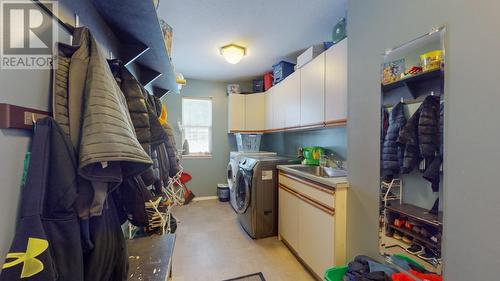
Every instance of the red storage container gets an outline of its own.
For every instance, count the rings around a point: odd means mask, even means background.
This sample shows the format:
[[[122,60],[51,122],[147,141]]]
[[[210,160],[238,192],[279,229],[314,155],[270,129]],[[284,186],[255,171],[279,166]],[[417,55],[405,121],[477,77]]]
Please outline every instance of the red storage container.
[[[264,79],[264,91],[266,91],[272,87],[273,85],[273,73],[271,72],[264,74],[263,81]]]

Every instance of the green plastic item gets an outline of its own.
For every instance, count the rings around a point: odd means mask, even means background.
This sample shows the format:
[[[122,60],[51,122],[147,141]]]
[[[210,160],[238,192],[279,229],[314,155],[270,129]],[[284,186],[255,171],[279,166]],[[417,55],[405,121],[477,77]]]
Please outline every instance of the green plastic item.
[[[348,266],[347,265],[345,266],[337,266],[326,270],[324,276],[325,280],[330,281],[343,281],[343,278],[348,270]]]
[[[303,158],[304,156],[303,164],[308,165],[319,165],[322,155],[324,155],[324,148],[316,146],[309,146],[311,147],[307,147],[303,148]]]
[[[330,281],[343,281],[343,277],[344,277],[348,270],[348,266],[346,265],[344,266],[337,266],[326,270],[324,276],[325,280]],[[412,258],[402,254],[395,254],[392,256],[395,256],[406,261],[414,266],[423,270],[425,270],[425,267]]]
[[[407,256],[403,254],[393,254],[393,256],[397,257],[406,261],[416,267],[422,270],[425,270],[425,267],[412,258]]]

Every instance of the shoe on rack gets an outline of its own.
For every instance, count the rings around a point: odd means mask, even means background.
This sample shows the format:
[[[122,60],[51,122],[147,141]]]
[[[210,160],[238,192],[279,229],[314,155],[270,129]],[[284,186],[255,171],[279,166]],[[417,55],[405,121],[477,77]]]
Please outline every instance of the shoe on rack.
[[[406,221],[405,224],[405,228],[409,230],[412,230],[414,226],[413,222],[409,221]]]
[[[410,247],[405,249],[407,252],[413,255],[417,255],[424,254],[425,252],[424,247],[421,247],[423,246],[416,244],[414,244]]]
[[[425,253],[419,254],[418,257],[424,260],[430,262],[428,261],[436,260],[437,258],[435,254],[431,251],[429,250],[425,250]]]
[[[405,220],[398,218],[396,220],[395,218],[393,225],[394,223],[394,226],[401,228],[403,228],[406,222]]]
[[[420,234],[421,226],[415,225],[414,225],[412,229],[412,231],[418,234]]]
[[[430,238],[431,234],[425,227],[422,227],[420,230],[420,235],[421,235],[426,238]]]
[[[397,231],[395,231],[393,235],[393,239],[394,238],[398,240],[402,240],[403,236],[403,234],[401,232]]]
[[[411,244],[413,239],[413,238],[407,235],[404,235],[402,239],[403,242],[407,244]]]

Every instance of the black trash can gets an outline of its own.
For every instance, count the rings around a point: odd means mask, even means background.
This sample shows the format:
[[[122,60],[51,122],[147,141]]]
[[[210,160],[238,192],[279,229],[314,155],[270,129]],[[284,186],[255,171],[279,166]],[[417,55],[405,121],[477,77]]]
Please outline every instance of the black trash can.
[[[218,184],[217,187],[217,195],[220,202],[228,202],[230,199],[230,193],[228,184]]]

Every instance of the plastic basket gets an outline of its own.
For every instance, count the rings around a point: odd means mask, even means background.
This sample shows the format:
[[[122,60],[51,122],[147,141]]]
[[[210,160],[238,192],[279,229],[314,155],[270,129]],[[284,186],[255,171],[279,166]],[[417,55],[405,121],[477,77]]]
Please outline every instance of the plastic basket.
[[[343,281],[343,278],[348,270],[348,266],[347,265],[345,266],[337,266],[326,270],[324,276],[325,280],[330,281]]]
[[[326,270],[324,275],[324,279],[328,281],[343,281],[343,277],[344,277],[348,270],[348,266],[346,265],[344,266],[337,266]],[[403,254],[394,254],[393,256],[397,257],[406,261],[416,267],[420,268],[421,270],[425,270],[425,267],[412,258],[407,256]]]
[[[256,152],[260,151],[260,146],[262,134],[246,134],[238,133],[234,135],[236,135],[237,147],[239,152]]]

